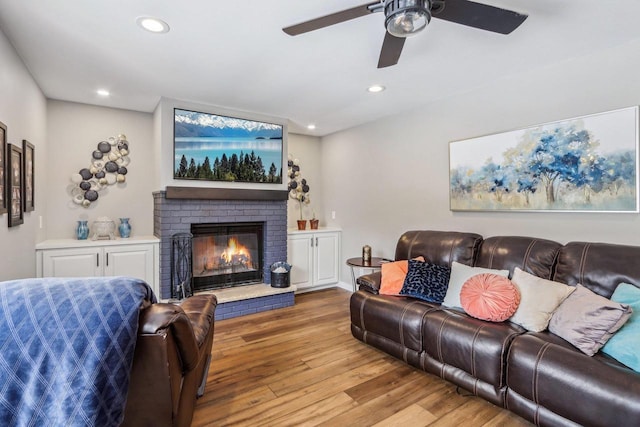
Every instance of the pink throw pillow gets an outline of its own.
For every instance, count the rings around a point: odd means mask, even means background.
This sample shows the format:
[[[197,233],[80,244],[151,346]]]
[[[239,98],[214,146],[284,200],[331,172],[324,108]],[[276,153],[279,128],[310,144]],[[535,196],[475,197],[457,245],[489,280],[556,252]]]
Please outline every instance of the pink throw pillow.
[[[388,262],[381,265],[381,285],[379,290],[379,294],[384,295],[399,295],[404,283],[404,281],[408,271],[408,260],[399,260],[401,261]],[[424,262],[424,257],[420,256],[413,259]]]
[[[506,320],[512,316],[517,309],[520,302],[520,295],[516,287],[508,278],[494,274],[488,273],[473,276],[466,281],[463,286],[460,293],[460,299],[462,307],[470,316],[483,320],[495,322],[501,322]]]

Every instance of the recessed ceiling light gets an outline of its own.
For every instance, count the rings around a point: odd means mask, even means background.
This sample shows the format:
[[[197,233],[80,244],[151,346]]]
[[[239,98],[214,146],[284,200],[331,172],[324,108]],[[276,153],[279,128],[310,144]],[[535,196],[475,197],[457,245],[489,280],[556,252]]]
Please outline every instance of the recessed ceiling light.
[[[368,92],[375,93],[381,92],[385,90],[385,87],[381,85],[373,85],[367,88],[367,90]]]
[[[157,18],[151,17],[138,17],[135,22],[144,29],[150,32],[157,33],[165,33],[169,31],[169,25],[165,22]]]
[[[307,124],[307,129],[312,130],[316,129],[316,125],[314,124],[309,124],[308,126]]]
[[[99,95],[104,97],[108,97],[110,94],[110,92],[108,90],[104,89],[99,89],[95,92]]]

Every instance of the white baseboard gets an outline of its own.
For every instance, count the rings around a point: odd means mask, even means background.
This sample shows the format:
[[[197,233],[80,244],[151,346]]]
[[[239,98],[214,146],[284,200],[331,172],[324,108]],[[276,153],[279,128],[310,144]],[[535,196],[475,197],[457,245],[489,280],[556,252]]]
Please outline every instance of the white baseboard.
[[[336,286],[337,287],[344,289],[348,291],[353,292],[354,291],[352,283],[343,282],[339,282]]]
[[[351,284],[344,282],[339,282],[334,284],[322,285],[304,288],[298,288],[295,293],[298,294],[315,291],[332,288],[340,288],[348,291],[353,293],[353,288]]]

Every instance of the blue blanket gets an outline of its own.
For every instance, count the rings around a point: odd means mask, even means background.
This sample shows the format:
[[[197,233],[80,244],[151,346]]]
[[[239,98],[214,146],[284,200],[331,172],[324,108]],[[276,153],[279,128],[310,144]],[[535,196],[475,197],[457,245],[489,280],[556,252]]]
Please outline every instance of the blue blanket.
[[[101,278],[63,279],[57,278],[17,280],[0,283],[0,426],[118,426],[123,420],[137,334],[139,311],[145,300],[152,302],[155,298],[149,286],[140,280],[121,277]]]

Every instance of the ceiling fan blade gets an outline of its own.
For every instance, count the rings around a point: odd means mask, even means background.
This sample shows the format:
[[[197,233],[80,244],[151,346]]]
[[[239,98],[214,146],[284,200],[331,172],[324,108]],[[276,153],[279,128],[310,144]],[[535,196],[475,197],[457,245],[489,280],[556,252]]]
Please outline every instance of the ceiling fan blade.
[[[398,61],[400,56],[406,39],[404,38],[394,36],[387,32],[385,32],[385,36],[382,47],[377,68],[383,68],[395,65]]]
[[[380,11],[382,8],[372,7],[380,5],[380,1],[374,1],[376,2],[369,3],[324,16],[284,28],[283,31],[287,34],[293,36],[305,33],[329,26],[357,18],[372,13]]]
[[[503,34],[509,34],[519,26],[529,16],[513,11],[499,8],[466,0],[444,0],[444,6],[438,10],[433,10],[433,17],[460,24],[480,29]]]

